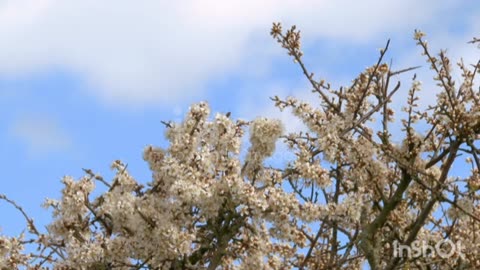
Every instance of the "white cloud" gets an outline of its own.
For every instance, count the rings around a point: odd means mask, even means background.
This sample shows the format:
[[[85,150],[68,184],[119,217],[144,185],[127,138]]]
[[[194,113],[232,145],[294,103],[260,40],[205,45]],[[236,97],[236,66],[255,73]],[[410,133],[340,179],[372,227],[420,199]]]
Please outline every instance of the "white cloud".
[[[210,79],[223,76],[241,68],[248,61],[247,57],[252,49],[260,55],[266,54],[276,45],[272,42],[264,44],[255,43],[254,38],[267,35],[271,22],[280,20],[289,23],[296,23],[307,33],[310,40],[319,37],[360,41],[367,40],[382,32],[410,28],[416,24],[429,20],[449,6],[432,0],[426,1],[349,1],[277,0],[255,1],[251,0],[235,1],[165,1],[85,0],[81,1],[61,0],[2,0],[0,7],[0,74],[16,75],[53,68],[63,68],[81,75],[95,90],[92,94],[108,102],[135,105],[174,101],[199,95]]]
[[[32,115],[23,116],[15,120],[10,127],[9,131],[11,135],[26,145],[28,153],[32,155],[38,155],[67,150],[71,145],[71,140],[67,133],[52,119],[46,116]]]

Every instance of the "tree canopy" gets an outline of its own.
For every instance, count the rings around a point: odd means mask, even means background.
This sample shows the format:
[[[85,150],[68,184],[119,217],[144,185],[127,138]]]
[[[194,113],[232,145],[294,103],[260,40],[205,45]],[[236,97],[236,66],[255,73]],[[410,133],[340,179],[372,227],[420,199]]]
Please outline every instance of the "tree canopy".
[[[475,76],[480,72],[480,60],[470,65],[460,61],[461,81],[454,81],[451,62],[445,51],[432,55],[421,31],[415,31],[414,38],[435,75],[434,79],[439,89],[435,103],[423,111],[418,105],[418,93],[422,87],[415,75],[411,81],[400,121],[396,120],[392,98],[402,87],[395,77],[406,72],[413,73],[416,67],[394,70],[384,59],[389,43],[381,50],[378,60],[355,78],[350,85],[335,89],[327,82],[316,78],[304,65],[300,31],[294,26],[284,32],[280,23],[274,23],[270,33],[301,69],[319,99],[308,103],[293,97],[271,97],[280,110],[289,109],[309,130],[285,134],[281,121],[263,118],[248,121],[232,119],[229,113],[212,115],[206,102],[193,105],[181,123],[166,123],[166,135],[169,145],[165,148],[149,146],[143,152],[152,172],[152,179],[145,187],[130,175],[126,164],[117,160],[111,164],[117,175],[110,181],[88,168],[81,179],[65,176],[60,200],[46,199],[44,206],[53,210],[52,220],[45,231],[40,230],[21,206],[2,194],[0,199],[18,209],[26,218],[28,234],[14,237],[0,236],[0,268],[67,269],[361,269],[366,262],[371,269],[475,269],[480,267],[480,197],[477,191],[480,187],[480,89],[474,87]],[[282,168],[264,162],[273,155],[278,141],[282,141],[295,157]],[[452,169],[454,162],[463,162],[468,177],[458,177]],[[244,156],[242,140],[248,135],[250,144]],[[402,133],[392,134],[392,125],[402,125]],[[39,248],[33,252],[24,251],[27,244]],[[103,186],[103,191],[94,196],[97,186]],[[431,247],[418,252],[418,245]],[[401,138],[397,145],[391,137]]]

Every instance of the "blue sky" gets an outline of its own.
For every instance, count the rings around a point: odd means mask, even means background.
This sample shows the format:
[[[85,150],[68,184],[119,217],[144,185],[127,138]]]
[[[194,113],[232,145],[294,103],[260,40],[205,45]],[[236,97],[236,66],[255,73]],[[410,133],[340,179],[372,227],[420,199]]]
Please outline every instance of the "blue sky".
[[[349,83],[357,73],[377,60],[378,52],[388,38],[392,39],[388,59],[393,58],[394,67],[398,69],[420,64],[424,66],[418,73],[426,88],[432,88],[431,75],[412,38],[414,28],[425,30],[433,51],[447,47],[455,60],[462,56],[468,63],[479,58],[479,50],[465,43],[475,36],[480,36],[480,5],[474,1],[373,1],[306,1],[249,1],[118,1],[6,0],[0,0],[0,164],[1,171],[0,192],[20,203],[39,225],[45,225],[51,214],[40,207],[45,197],[58,198],[62,187],[60,181],[63,175],[83,176],[82,168],[89,168],[107,177],[112,175],[109,166],[113,160],[120,159],[127,163],[132,174],[144,183],[150,179],[150,173],[142,158],[142,149],[149,144],[165,146],[163,120],[180,121],[191,103],[207,99],[214,112],[232,112],[232,117],[250,119],[257,116],[280,117],[289,132],[301,128],[300,123],[288,113],[280,113],[268,98],[274,95],[284,96],[293,95],[309,100],[309,88],[299,69],[279,46],[268,36],[272,21],[282,21],[285,27],[295,23],[302,30],[306,63],[312,71],[337,86]],[[25,224],[19,213],[0,202],[0,226],[6,235],[20,234]],[[426,90],[421,93],[428,101],[435,95]],[[402,88],[406,94],[409,85],[407,80]],[[400,92],[397,102],[402,101]]]

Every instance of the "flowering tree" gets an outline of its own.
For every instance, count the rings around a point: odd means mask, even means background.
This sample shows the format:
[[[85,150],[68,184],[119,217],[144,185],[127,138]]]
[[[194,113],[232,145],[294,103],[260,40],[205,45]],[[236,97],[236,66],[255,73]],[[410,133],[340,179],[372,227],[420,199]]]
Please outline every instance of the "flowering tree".
[[[193,105],[182,123],[167,123],[168,148],[147,147],[143,154],[152,172],[152,179],[147,186],[140,185],[128,172],[127,166],[120,161],[113,162],[112,167],[117,173],[111,182],[86,168],[86,175],[77,181],[67,176],[63,180],[64,187],[60,201],[46,199],[45,206],[53,209],[53,220],[42,233],[21,207],[4,195],[0,198],[16,207],[27,219],[29,236],[0,237],[0,269],[12,269],[24,266],[33,269],[360,269],[365,262],[373,269],[472,269],[480,267],[480,198],[476,192],[480,187],[479,169],[480,91],[474,89],[473,81],[480,68],[480,61],[471,67],[459,62],[463,80],[456,85],[452,77],[450,60],[443,51],[436,56],[431,54],[421,32],[416,31],[414,37],[434,72],[440,90],[436,104],[421,112],[417,106],[420,84],[414,77],[403,109],[405,117],[402,121],[401,145],[394,144],[390,128],[395,122],[391,98],[400,88],[400,83],[393,83],[394,77],[415,68],[393,71],[383,60],[389,44],[381,50],[378,61],[354,79],[351,86],[335,89],[323,80],[317,81],[304,65],[300,45],[300,32],[293,27],[284,33],[280,24],[274,24],[271,33],[301,68],[319,99],[316,106],[293,98],[271,98],[279,109],[290,108],[296,117],[308,127],[308,131],[284,135],[280,121],[259,118],[249,122],[231,119],[229,115],[217,114],[212,118],[207,103]],[[418,241],[433,246],[444,240],[461,242],[463,250],[442,246],[449,256],[440,256],[432,249],[418,256],[399,255],[394,244],[409,246]],[[272,167],[264,161],[274,154],[277,140],[283,140],[296,158],[281,168]],[[470,171],[469,177],[463,178],[453,176],[452,167],[462,154],[467,156],[465,169]],[[250,144],[245,157],[241,155],[241,142],[248,127]],[[96,196],[91,195],[97,184],[105,186],[105,191]],[[25,245],[39,246],[34,253],[23,252]]]

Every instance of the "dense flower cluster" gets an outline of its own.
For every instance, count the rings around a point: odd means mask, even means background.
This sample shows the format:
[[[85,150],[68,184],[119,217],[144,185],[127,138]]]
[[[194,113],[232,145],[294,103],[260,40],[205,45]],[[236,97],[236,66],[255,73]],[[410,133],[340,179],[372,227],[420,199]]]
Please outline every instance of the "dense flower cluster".
[[[169,144],[167,148],[145,147],[144,157],[152,172],[152,179],[145,187],[129,174],[126,164],[116,160],[111,165],[116,174],[110,182],[88,169],[81,179],[64,178],[61,200],[46,199],[44,206],[53,210],[53,219],[45,232],[38,231],[34,223],[16,203],[4,196],[0,198],[16,207],[26,217],[30,238],[0,236],[0,269],[13,269],[23,266],[33,269],[237,269],[360,269],[365,262],[373,269],[442,268],[471,269],[480,268],[480,237],[479,178],[480,92],[473,88],[474,77],[480,70],[479,62],[470,70],[462,62],[463,82],[457,87],[453,81],[449,60],[443,51],[436,57],[431,55],[421,32],[415,31],[415,39],[423,51],[441,89],[436,104],[423,111],[419,111],[417,102],[421,84],[414,78],[404,108],[405,118],[400,121],[403,128],[401,145],[393,144],[389,126],[395,123],[391,99],[401,84],[392,85],[395,76],[412,69],[396,71],[382,61],[389,44],[381,50],[378,62],[361,73],[350,86],[336,90],[323,80],[316,81],[303,63],[300,47],[300,32],[293,27],[283,34],[281,24],[274,24],[271,34],[298,63],[320,99],[317,106],[293,98],[272,98],[279,109],[290,108],[295,116],[308,127],[308,132],[285,134],[280,121],[261,118],[249,122],[231,119],[229,114],[211,115],[208,103],[193,104],[182,123],[168,123],[166,134]],[[418,239],[434,245],[444,239],[461,242],[467,252],[454,251],[451,256],[394,257],[394,241],[408,246]],[[275,153],[275,144],[282,139],[295,157],[280,169],[265,161]],[[455,177],[451,169],[460,154],[468,155],[466,166],[472,166],[468,178]],[[241,155],[242,141],[248,128],[250,143],[246,156]],[[24,249],[27,244],[39,245],[37,252],[25,253]],[[103,186],[105,192],[95,192],[99,184]]]

